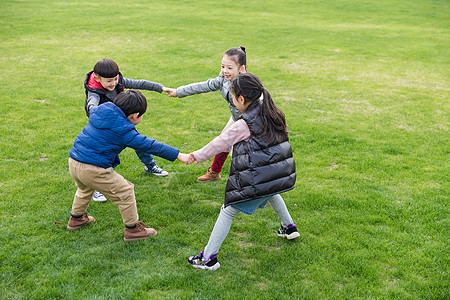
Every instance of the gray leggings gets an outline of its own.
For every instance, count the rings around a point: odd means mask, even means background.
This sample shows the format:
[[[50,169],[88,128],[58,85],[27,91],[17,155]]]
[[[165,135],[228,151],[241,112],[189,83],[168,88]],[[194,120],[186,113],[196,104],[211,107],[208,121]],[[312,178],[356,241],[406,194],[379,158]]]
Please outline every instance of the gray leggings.
[[[216,222],[208,242],[204,250],[204,257],[208,258],[212,255],[218,252],[221,245],[225,239],[229,231],[232,222],[234,217],[240,212],[231,206],[226,207],[222,206],[219,216]],[[281,196],[278,194],[268,198],[269,202],[281,221],[282,226],[286,227],[288,225],[294,223]]]

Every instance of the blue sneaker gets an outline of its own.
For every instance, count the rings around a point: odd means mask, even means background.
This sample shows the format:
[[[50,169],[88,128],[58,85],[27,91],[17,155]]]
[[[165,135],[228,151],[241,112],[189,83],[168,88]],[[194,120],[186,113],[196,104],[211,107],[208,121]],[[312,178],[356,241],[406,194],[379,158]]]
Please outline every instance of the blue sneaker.
[[[157,176],[168,176],[169,173],[156,165],[155,163],[153,166],[145,165],[144,171],[147,173],[150,173]]]
[[[285,238],[286,238],[289,240],[295,239],[296,238],[300,236],[300,235],[297,230],[296,225],[292,223],[285,227],[281,226],[281,227],[277,232],[278,236]]]
[[[103,202],[107,201],[107,199],[104,195],[99,192],[95,190],[93,196],[92,195],[92,200],[98,202]]]
[[[204,251],[201,251],[200,254],[194,256],[190,256],[188,259],[188,263],[190,263],[193,267],[198,268],[205,270],[217,270],[220,266],[220,265],[217,259],[217,253],[214,254],[209,257],[209,259],[205,259],[203,256]]]

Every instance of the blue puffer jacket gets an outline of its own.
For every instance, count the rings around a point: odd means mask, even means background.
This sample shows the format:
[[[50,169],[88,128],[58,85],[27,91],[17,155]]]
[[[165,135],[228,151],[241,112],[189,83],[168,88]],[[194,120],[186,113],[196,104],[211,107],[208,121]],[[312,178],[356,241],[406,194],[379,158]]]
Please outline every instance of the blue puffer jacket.
[[[126,117],[121,109],[111,102],[108,102],[96,107],[91,108],[89,121],[80,134],[78,135],[70,152],[70,157],[76,161],[104,168],[114,167],[120,164],[120,160],[118,154],[127,147],[144,151],[171,161],[176,160],[179,150],[165,144],[158,142],[143,135],[138,132],[135,127]]]

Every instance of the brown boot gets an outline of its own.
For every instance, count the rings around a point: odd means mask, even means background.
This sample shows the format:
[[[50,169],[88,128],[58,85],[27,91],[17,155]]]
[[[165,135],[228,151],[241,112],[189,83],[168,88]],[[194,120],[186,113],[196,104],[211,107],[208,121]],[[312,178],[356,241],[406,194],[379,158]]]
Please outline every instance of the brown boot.
[[[133,241],[146,239],[147,238],[151,235],[156,235],[157,231],[156,230],[152,228],[148,228],[143,222],[139,221],[138,221],[135,228],[125,228],[124,235],[124,241],[128,242],[129,241]]]
[[[67,228],[70,230],[76,230],[80,228],[84,225],[90,222],[95,222],[95,220],[92,216],[88,216],[86,212],[80,217],[76,218],[72,216],[69,219]]]
[[[197,181],[200,182],[207,182],[221,179],[220,173],[216,172],[211,170],[211,167],[209,167],[207,172],[203,175],[199,177],[198,177]]]

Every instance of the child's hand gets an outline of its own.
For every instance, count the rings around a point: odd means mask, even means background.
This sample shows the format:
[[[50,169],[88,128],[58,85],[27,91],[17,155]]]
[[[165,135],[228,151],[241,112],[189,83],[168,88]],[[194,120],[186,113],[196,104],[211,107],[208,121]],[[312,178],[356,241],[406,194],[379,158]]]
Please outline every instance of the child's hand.
[[[186,165],[192,164],[193,161],[194,163],[195,157],[193,160],[190,155],[190,154],[179,153],[177,157],[177,159],[184,163]]]
[[[199,163],[195,158],[195,157],[193,153],[191,153],[189,154],[192,159],[192,160],[191,164],[192,163],[195,161],[195,165],[199,164]]]
[[[169,88],[165,87],[162,88],[163,92],[167,92],[169,97],[177,97],[176,89]]]
[[[198,164],[198,162],[197,162],[193,153],[191,153],[189,154],[190,164],[192,164],[195,160],[195,164]]]

